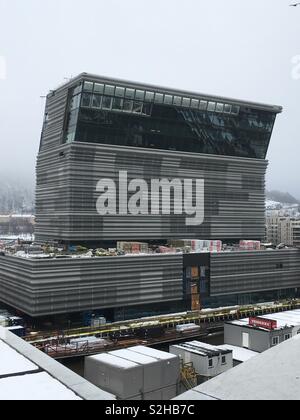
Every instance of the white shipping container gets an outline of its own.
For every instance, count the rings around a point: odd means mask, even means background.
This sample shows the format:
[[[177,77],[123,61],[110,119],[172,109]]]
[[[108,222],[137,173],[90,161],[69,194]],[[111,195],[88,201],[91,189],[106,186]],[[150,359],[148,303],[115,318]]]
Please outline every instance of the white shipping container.
[[[163,362],[155,358],[134,352],[127,349],[110,352],[109,354],[116,356],[135,363],[142,366],[143,370],[143,385],[142,392],[143,394],[152,392],[162,388],[163,386]]]
[[[86,357],[85,360],[85,371],[84,376],[88,381],[102,389],[117,396],[117,398],[122,400],[139,398],[143,387],[143,370],[142,366],[124,359],[105,353],[94,356]]]
[[[162,384],[162,388],[165,388],[176,385],[180,382],[180,361],[179,357],[169,353],[142,346],[138,346],[128,349],[131,351],[144,355],[152,357],[162,362],[162,377],[163,379]]]
[[[178,394],[177,389],[178,389],[177,385],[174,385],[169,387],[157,390],[153,392],[145,394],[144,396],[144,400],[153,401],[169,401],[176,397]]]
[[[192,324],[188,324],[180,325],[176,326],[176,331],[180,333],[181,333],[193,330],[197,331],[199,330],[200,332],[201,327],[195,324],[191,323]]]

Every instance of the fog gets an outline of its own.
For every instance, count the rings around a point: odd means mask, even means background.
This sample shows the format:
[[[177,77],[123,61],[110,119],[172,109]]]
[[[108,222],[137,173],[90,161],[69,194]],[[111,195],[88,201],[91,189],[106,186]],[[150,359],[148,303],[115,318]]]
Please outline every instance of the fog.
[[[300,198],[300,185],[298,181],[300,119],[299,115],[300,67],[300,7],[288,7],[292,0],[252,0],[248,2],[237,0],[150,0],[0,0],[0,180],[10,176],[28,183],[33,182],[36,157],[38,150],[46,92],[83,71],[114,77],[207,93],[280,105],[284,106],[284,113],[278,117],[268,155],[270,162],[267,187],[290,192]]]

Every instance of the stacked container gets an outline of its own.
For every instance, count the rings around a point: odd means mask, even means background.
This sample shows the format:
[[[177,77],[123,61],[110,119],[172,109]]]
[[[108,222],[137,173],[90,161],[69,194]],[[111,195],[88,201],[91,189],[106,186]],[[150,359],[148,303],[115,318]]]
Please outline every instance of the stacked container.
[[[170,400],[176,397],[180,378],[180,358],[174,355],[141,346],[137,346],[129,349],[120,350],[85,358],[85,378],[95,385],[115,395],[121,400]]]
[[[242,242],[241,240],[239,246],[240,250],[253,251],[262,249],[261,248],[261,242],[259,241],[253,241],[243,240]]]

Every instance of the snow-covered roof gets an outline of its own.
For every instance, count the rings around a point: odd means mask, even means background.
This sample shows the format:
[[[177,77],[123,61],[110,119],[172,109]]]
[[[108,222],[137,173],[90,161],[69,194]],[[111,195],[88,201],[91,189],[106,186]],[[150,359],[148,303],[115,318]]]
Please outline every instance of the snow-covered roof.
[[[0,339],[0,378],[4,376],[15,374],[38,371],[39,367],[32,363],[26,358],[5,343]],[[1,398],[1,391],[0,396]]]
[[[139,353],[143,355],[149,356],[160,360],[166,360],[177,359],[178,357],[169,353],[164,352],[154,349],[148,347],[140,346],[136,346],[129,349],[132,351]]]
[[[281,329],[286,327],[290,328],[293,327],[300,326],[300,309],[296,310],[271,314],[260,316],[258,317],[260,318],[277,321],[277,329]],[[249,324],[249,318],[245,318],[245,319],[238,320],[230,322],[230,324],[232,324],[252,328]],[[265,329],[263,328],[259,328],[263,330]],[[260,327],[256,327],[254,328],[258,328]]]
[[[46,373],[42,372],[40,373],[30,374],[22,376],[15,376],[4,379],[0,379],[0,400],[82,400],[76,394]]]
[[[132,351],[129,350],[131,349],[124,349],[120,350],[119,350],[108,353],[110,354],[138,364],[145,365],[151,365],[155,363],[157,363],[157,359],[156,359],[152,357],[148,356]]]
[[[0,327],[0,400],[116,400],[115,396],[99,389],[81,377],[65,367],[12,333],[8,329]]]
[[[229,350],[233,352],[233,359],[239,362],[245,362],[251,359],[259,354],[259,353],[243,348],[238,347],[230,345],[224,344],[226,345],[218,346],[218,348],[225,350]]]
[[[105,353],[103,353],[95,356],[90,356],[90,359],[106,364],[119,369],[134,369],[140,366],[136,363],[115,356],[111,354]]]

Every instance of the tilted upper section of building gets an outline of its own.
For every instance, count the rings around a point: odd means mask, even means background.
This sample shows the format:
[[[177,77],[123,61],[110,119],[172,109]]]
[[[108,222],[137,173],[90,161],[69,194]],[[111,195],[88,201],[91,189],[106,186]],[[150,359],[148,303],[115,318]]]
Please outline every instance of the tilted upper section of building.
[[[101,77],[86,74],[82,74],[67,84],[48,94],[48,105],[46,110],[44,130],[41,145],[42,149],[49,147],[50,126],[54,124],[58,116],[58,111],[65,111],[63,128],[55,145],[74,142],[80,142],[149,148],[176,151],[265,159],[274,125],[276,114],[282,111],[281,107],[248,102],[225,98],[205,95],[189,92]],[[64,110],[55,108],[53,96],[64,97]]]

